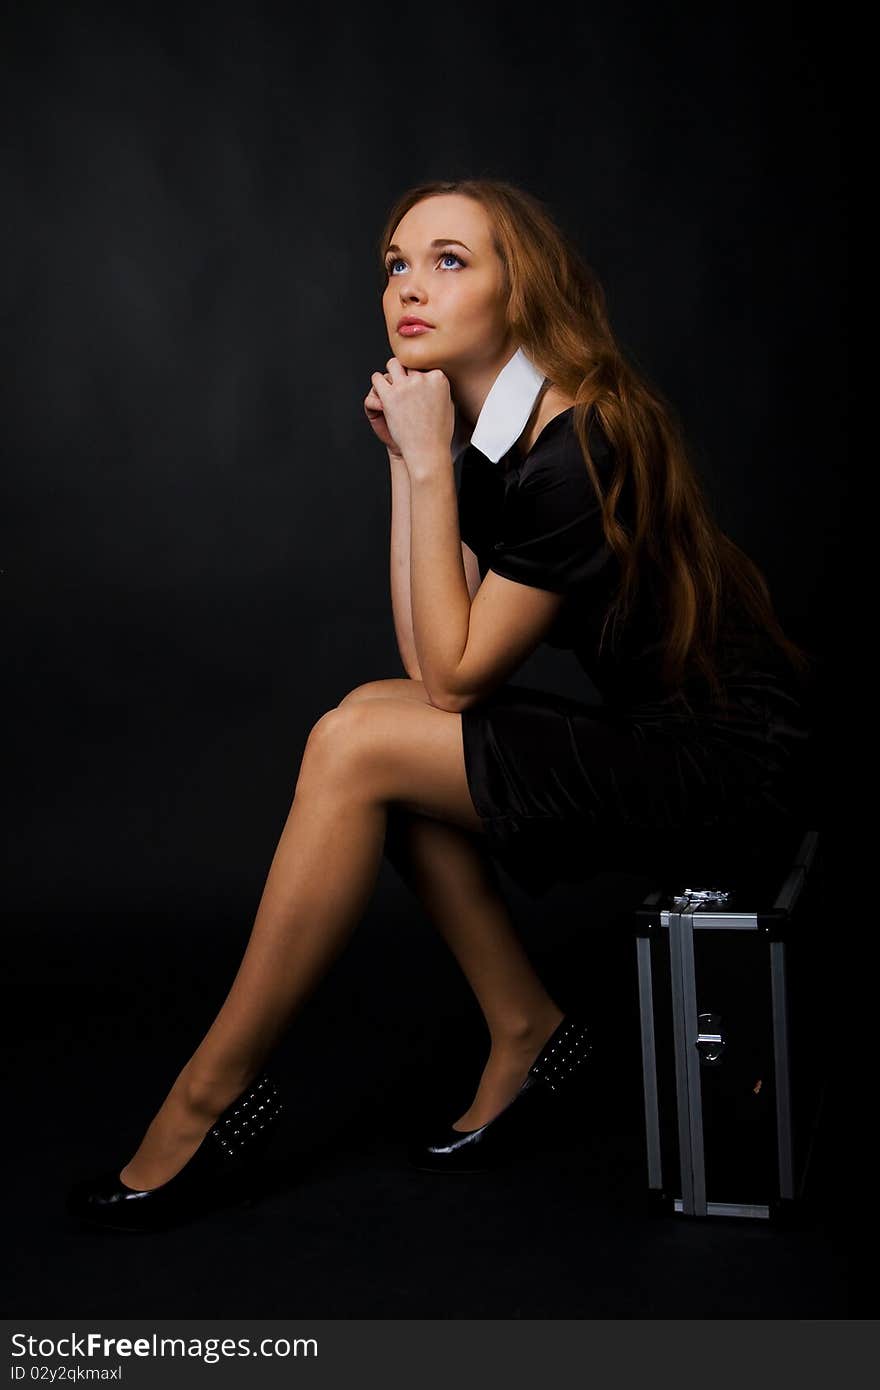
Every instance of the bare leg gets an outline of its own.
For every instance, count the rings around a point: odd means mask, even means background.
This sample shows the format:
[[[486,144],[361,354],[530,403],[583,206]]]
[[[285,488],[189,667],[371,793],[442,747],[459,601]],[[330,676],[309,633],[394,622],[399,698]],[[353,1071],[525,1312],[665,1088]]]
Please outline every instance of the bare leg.
[[[419,899],[456,958],[476,995],[490,1034],[490,1049],[473,1102],[453,1125],[462,1131],[476,1128],[492,1119],[514,1098],[538,1053],[564,1016],[537,975],[512,922],[489,858],[465,831],[418,815],[394,812],[386,838],[386,855]]]
[[[418,702],[394,700],[331,710],[315,725],[307,744],[290,812],[274,856],[245,955],[225,1001],[206,1036],[182,1070],[130,1162],[121,1170],[120,1180],[132,1188],[150,1188],[169,1180],[195,1151],[214,1119],[256,1075],[294,1016],[347,941],[371,897],[384,849],[388,805],[394,801],[479,831],[481,823],[469,796],[462,755],[460,716]]]
[[[459,827],[394,807],[390,810],[385,845],[386,856],[416,896],[454,954],[477,998],[489,1031],[490,1050],[473,1103],[454,1123],[461,1131],[476,1128],[493,1118],[516,1094],[538,1052],[564,1016],[535,971],[511,919],[493,863],[476,836]],[[371,682],[354,690],[341,702],[342,706],[364,699],[407,697],[427,701],[421,681],[390,680]]]
[[[193,1153],[212,1122],[254,1077],[296,1012],[343,947],[364,910],[376,878],[384,841],[385,813],[383,806],[348,806],[336,796],[308,791],[302,775],[270,868],[247,949],[224,1004],[195,1053],[182,1070],[132,1160],[119,1175],[129,1187],[149,1188],[167,1180]]]

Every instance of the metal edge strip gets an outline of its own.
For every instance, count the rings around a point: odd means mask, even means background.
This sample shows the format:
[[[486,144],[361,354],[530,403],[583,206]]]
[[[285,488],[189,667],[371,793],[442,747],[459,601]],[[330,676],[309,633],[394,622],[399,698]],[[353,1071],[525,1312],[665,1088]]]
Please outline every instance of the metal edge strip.
[[[660,1138],[655,1030],[651,958],[651,942],[649,937],[636,937],[638,969],[646,1139],[649,1186],[658,1189],[662,1188],[662,1168]]]

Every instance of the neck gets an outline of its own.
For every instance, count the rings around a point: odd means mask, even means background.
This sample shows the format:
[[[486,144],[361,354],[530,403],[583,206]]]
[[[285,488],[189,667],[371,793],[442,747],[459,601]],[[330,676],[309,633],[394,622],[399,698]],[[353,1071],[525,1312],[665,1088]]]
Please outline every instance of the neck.
[[[447,371],[451,394],[457,410],[470,429],[474,427],[490,390],[501,371],[514,356],[517,348],[508,344],[497,358],[478,367],[464,370],[459,373]]]

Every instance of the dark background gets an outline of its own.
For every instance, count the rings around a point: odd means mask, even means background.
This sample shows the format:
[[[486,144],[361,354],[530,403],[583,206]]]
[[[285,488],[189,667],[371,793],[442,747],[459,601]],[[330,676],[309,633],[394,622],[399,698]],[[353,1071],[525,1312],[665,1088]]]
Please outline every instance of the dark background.
[[[785,5],[694,8],[625,4],[517,11],[505,6],[287,11],[267,6],[6,6],[4,13],[3,417],[9,834],[4,899],[16,1002],[14,1070],[30,1099],[39,1081],[52,1105],[30,1109],[32,1159],[47,1184],[42,1233],[19,1258],[16,1305],[54,1313],[281,1310],[276,1283],[195,1290],[180,1268],[163,1283],[72,1279],[75,1243],[37,1279],[37,1262],[58,1237],[53,1201],[69,1175],[124,1161],[219,1006],[246,941],[312,723],[357,683],[404,674],[395,646],[388,585],[389,491],[386,456],[365,422],[361,401],[390,353],[379,302],[376,244],[388,206],[404,188],[426,179],[484,175],[515,181],[544,199],[599,274],[621,345],[676,406],[722,526],[763,568],[787,632],[817,654],[822,684],[820,748],[836,711],[847,444],[846,225],[839,52],[802,9]],[[403,1126],[414,1099],[441,1113],[444,1084],[466,1105],[478,1078],[486,1036],[465,982],[387,863],[365,922],[284,1045],[302,1134],[326,1143]],[[634,870],[531,902],[509,884],[510,904],[536,962],[564,1007],[582,999],[637,1030],[632,937],[602,929],[645,890]],[[355,1264],[350,1292],[336,1297],[313,1275],[309,1312],[358,1317],[382,1296],[387,1316],[550,1316],[568,1304],[552,1283],[515,1295],[490,1279],[445,1299],[408,1273],[367,1292]],[[673,1292],[662,1273],[635,1298],[626,1271],[633,1252],[605,1208],[609,1171],[627,1167],[613,1141],[587,1185],[621,1264],[600,1298],[568,1280],[575,1316],[691,1316],[707,1305],[703,1250],[688,1255]],[[831,1236],[799,1285],[807,1256],[750,1229],[736,1239],[761,1243],[767,1290],[718,1294],[717,1315],[750,1315],[759,1296],[782,1315],[845,1313],[844,1271]],[[638,1074],[621,1064],[617,1136],[632,1134],[632,1192],[643,1187]],[[529,659],[522,675],[577,694],[579,670],[548,648]],[[374,1174],[355,1151],[362,1218],[388,1178],[383,1154]],[[310,1227],[324,1255],[343,1234],[332,1215]],[[400,1185],[380,1194],[400,1220]],[[625,1185],[614,1219],[628,1221],[630,1194]]]

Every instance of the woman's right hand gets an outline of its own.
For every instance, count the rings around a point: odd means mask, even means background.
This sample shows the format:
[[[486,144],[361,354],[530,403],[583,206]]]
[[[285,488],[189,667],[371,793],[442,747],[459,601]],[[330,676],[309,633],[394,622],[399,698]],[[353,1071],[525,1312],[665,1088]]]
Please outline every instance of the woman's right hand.
[[[374,433],[388,449],[390,455],[396,458],[402,458],[403,456],[388,430],[381,401],[372,387],[363,401],[365,412]],[[386,374],[387,379],[391,384],[392,378]]]

